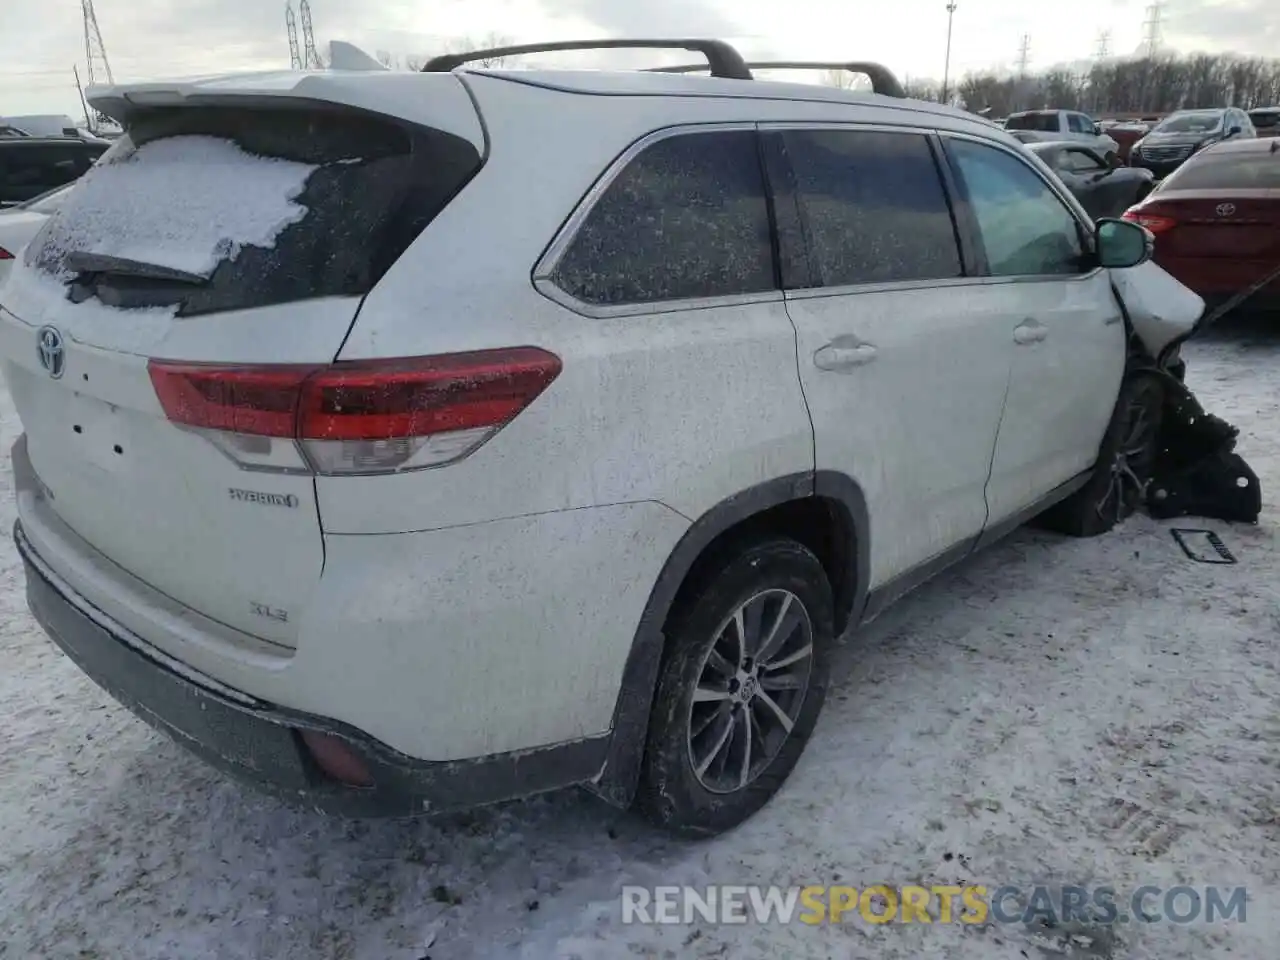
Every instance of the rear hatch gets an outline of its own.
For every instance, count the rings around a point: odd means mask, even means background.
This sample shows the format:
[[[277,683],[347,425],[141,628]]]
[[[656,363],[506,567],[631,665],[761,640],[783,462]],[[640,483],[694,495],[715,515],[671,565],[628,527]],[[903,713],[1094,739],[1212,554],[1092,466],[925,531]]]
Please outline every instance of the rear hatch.
[[[483,163],[483,133],[469,96],[453,75],[293,75],[106,92],[94,103],[124,117],[129,131],[82,181],[33,240],[0,297],[0,354],[48,509],[109,560],[164,594],[224,624],[284,647],[295,646],[298,616],[319,582],[325,556],[312,467],[294,434],[301,384],[334,361],[364,295]],[[409,121],[369,111],[369,103],[397,108]]]

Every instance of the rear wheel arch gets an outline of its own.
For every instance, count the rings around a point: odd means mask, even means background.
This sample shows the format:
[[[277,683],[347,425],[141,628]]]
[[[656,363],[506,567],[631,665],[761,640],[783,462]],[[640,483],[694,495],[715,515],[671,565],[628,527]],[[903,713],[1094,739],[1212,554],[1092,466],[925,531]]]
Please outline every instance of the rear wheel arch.
[[[720,502],[696,520],[671,552],[652,589],[633,640],[617,698],[606,761],[599,777],[587,788],[615,806],[628,807],[635,792],[657,677],[668,642],[664,630],[671,612],[730,556],[748,543],[766,538],[789,537],[805,545],[819,558],[829,578],[836,605],[836,636],[859,619],[867,601],[870,531],[865,496],[855,480],[834,470],[791,474],[753,486]]]

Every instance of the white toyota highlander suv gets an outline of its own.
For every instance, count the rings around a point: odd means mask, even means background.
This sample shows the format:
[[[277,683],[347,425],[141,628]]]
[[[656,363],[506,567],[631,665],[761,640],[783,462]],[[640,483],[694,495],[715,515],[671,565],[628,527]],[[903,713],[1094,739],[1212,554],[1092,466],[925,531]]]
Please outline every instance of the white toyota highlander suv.
[[[1137,224],[1090,221],[1058,180],[1006,133],[961,111],[905,99],[889,72],[868,63],[878,94],[758,80],[731,46],[682,40],[708,57],[712,74],[468,69],[465,57],[440,58],[421,72],[277,73],[93,89],[92,104],[128,129],[29,245],[4,292],[0,323],[3,372],[25,429],[12,454],[30,607],[56,643],[105,689],[203,758],[281,796],[351,815],[431,813],[580,784],[681,834],[714,834],[751,816],[787,779],[815,726],[835,639],[923,580],[1038,514],[1076,534],[1100,533],[1134,508],[1162,407],[1159,379],[1128,375],[1142,352],[1110,283],[1110,271],[1146,261],[1151,237]]]

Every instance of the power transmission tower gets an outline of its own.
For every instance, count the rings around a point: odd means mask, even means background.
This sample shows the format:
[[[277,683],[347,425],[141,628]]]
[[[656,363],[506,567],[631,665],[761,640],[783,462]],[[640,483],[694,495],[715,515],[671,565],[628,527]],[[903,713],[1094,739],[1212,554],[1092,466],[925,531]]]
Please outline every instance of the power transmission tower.
[[[1145,56],[1154,57],[1158,55],[1163,43],[1162,26],[1162,16],[1167,0],[1153,0],[1146,8],[1146,18],[1143,25],[1143,51]]]
[[[297,21],[291,0],[286,3],[286,22],[292,70],[301,70],[303,66],[298,42]]]
[[[114,81],[94,9],[93,0],[81,0],[84,25],[88,86],[103,83],[111,85]]]
[[[1099,62],[1106,60],[1110,55],[1110,39],[1111,35],[1109,31],[1102,31],[1097,35],[1094,59]]]
[[[1023,34],[1021,38],[1018,58],[1017,61],[1017,74],[1020,79],[1025,79],[1028,71],[1030,59],[1030,34]]]
[[[323,64],[315,45],[310,5],[309,0],[301,0],[300,8],[303,38],[303,69],[323,69]]]

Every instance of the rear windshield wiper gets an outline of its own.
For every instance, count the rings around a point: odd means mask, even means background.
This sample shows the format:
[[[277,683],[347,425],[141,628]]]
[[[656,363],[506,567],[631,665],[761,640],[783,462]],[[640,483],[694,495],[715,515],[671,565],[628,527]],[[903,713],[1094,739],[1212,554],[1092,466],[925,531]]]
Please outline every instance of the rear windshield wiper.
[[[126,258],[83,252],[71,252],[66,255],[64,264],[78,275],[103,274],[116,277],[163,281],[203,286],[209,282],[209,277],[178,269]]]

